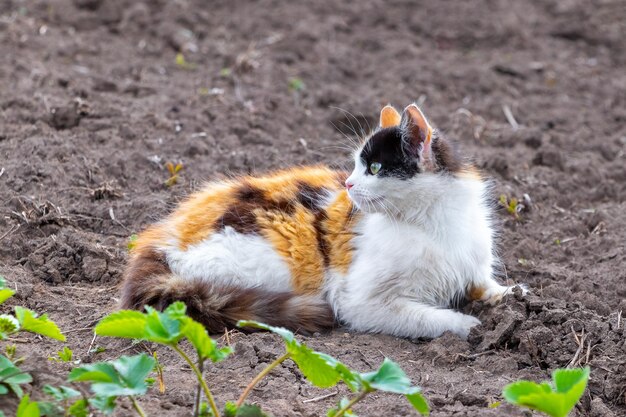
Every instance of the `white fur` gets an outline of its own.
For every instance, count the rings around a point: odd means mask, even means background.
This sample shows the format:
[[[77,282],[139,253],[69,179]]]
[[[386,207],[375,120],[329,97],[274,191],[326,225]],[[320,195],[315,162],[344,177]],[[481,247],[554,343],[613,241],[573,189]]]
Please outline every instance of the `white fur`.
[[[269,290],[284,291],[290,289],[290,272],[286,263],[267,240],[258,235],[240,234],[231,227],[226,227],[223,231],[212,235],[207,239],[182,251],[176,243],[165,250],[166,257],[172,271],[179,276],[189,279],[200,279],[224,285],[230,285],[247,288],[256,287],[262,287]]]

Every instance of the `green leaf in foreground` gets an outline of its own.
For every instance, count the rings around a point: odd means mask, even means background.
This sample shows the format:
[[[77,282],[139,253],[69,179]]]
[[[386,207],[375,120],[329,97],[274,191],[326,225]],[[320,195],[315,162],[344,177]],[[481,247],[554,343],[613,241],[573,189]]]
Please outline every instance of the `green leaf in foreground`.
[[[28,395],[25,395],[20,402],[16,413],[16,417],[40,417],[40,411],[37,402],[31,402]]]
[[[0,290],[0,304],[4,303],[8,298],[12,297],[15,293],[16,292],[10,289],[3,288],[1,289]]]
[[[339,362],[329,356],[312,350],[305,345],[296,340],[294,334],[285,328],[272,326],[257,322],[247,320],[245,321],[239,321],[237,325],[240,327],[252,327],[270,331],[280,336],[284,339],[287,351],[290,355],[290,359],[294,361],[306,378],[314,385],[321,388],[328,388],[334,386],[341,380],[341,376],[334,366]]]
[[[98,397],[106,398],[120,396],[137,395],[142,395],[147,391],[148,385],[145,380],[154,367],[155,361],[153,358],[145,354],[142,354],[130,357],[124,355],[115,361],[95,363],[83,366],[72,370],[68,378],[69,382],[92,382],[91,389]]]
[[[56,340],[65,341],[66,339],[57,326],[53,321],[48,319],[47,315],[37,316],[37,314],[31,310],[17,306],[15,308],[15,315],[21,327],[21,330],[27,331],[45,336]]]
[[[507,385],[503,390],[503,396],[509,402],[516,405],[525,407],[543,412],[553,417],[566,417],[579,400],[584,392],[588,381],[590,371],[589,366],[585,368],[569,369],[557,369],[552,373],[553,386],[546,382],[540,384],[529,381],[520,381]]]
[[[74,402],[67,410],[67,414],[71,417],[87,417],[89,414],[89,403],[85,398],[81,398]]]
[[[45,385],[43,388],[43,392],[48,395],[52,397],[57,401],[64,401],[68,399],[80,396],[80,392],[72,388],[64,386],[56,387],[49,385]]]
[[[106,415],[111,414],[115,410],[116,404],[116,397],[108,397],[96,396],[96,397],[89,399],[89,404]]]
[[[16,293],[14,291],[10,289],[6,288],[6,281],[4,277],[0,275],[0,304],[1,304]]]
[[[23,392],[20,385],[26,384],[32,382],[32,378],[30,374],[24,372],[13,364],[7,357],[0,355],[0,394],[7,394],[9,387],[18,397],[22,398]]]
[[[244,404],[240,407],[237,407],[235,403],[231,402],[226,402],[225,408],[223,416],[226,417],[269,417],[269,415],[263,412],[260,407],[256,405]]]
[[[130,310],[121,310],[108,315],[101,320],[97,325],[94,330],[97,335],[123,338],[142,339],[145,335],[146,315],[138,311]]]
[[[350,402],[349,399],[344,397],[340,401],[337,406],[327,411],[327,417],[333,417],[342,409],[349,405]],[[347,409],[343,415],[353,417],[358,417],[357,415],[353,413],[351,409]]]
[[[429,415],[429,407],[419,388],[411,385],[411,381],[397,363],[387,358],[386,357],[378,370],[360,375],[368,388],[373,388],[382,391],[400,394],[404,394],[409,402],[421,415]]]
[[[6,314],[0,314],[0,340],[5,340],[9,335],[18,331],[20,327],[18,320],[14,317],[10,315]]]
[[[183,334],[195,348],[201,361],[209,359],[213,362],[220,362],[233,352],[232,348],[228,347],[220,348],[217,347],[217,343],[209,336],[204,326],[188,317],[186,323],[182,331]]]

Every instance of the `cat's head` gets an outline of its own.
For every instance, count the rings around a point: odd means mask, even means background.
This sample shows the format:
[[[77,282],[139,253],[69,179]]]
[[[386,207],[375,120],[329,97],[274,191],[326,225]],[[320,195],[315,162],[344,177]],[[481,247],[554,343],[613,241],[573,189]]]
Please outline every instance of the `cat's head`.
[[[381,110],[379,127],[355,152],[355,166],[346,183],[349,195],[358,207],[365,212],[402,213],[417,205],[427,203],[426,199],[436,198],[457,174],[467,173],[467,169],[449,142],[433,128],[417,105],[411,104],[400,114],[389,104]]]

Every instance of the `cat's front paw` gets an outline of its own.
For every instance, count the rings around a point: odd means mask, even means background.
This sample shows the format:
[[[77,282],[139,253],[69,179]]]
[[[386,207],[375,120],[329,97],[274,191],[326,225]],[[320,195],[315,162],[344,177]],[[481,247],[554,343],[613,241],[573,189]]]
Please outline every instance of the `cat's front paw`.
[[[491,289],[487,291],[485,295],[485,299],[489,304],[494,305],[502,301],[503,297],[507,295],[513,294],[516,288],[520,288],[522,292],[522,296],[526,296],[530,292],[529,288],[527,284],[516,284],[516,285],[505,287],[507,286],[501,286],[498,288]]]
[[[455,327],[452,331],[459,336],[465,340],[466,340],[472,328],[476,326],[481,324],[481,322],[478,318],[468,315],[463,314],[459,314]]]

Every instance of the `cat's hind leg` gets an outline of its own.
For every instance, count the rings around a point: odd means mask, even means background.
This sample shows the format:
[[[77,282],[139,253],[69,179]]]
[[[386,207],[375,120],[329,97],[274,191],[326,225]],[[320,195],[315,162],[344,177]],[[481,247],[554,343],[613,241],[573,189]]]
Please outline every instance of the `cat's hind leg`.
[[[401,297],[392,301],[371,299],[366,303],[362,303],[343,310],[340,314],[341,320],[354,330],[360,331],[391,334],[399,337],[418,338],[436,338],[446,331],[450,331],[466,339],[472,327],[480,324],[480,319],[449,309],[441,308],[412,300],[414,299]]]

